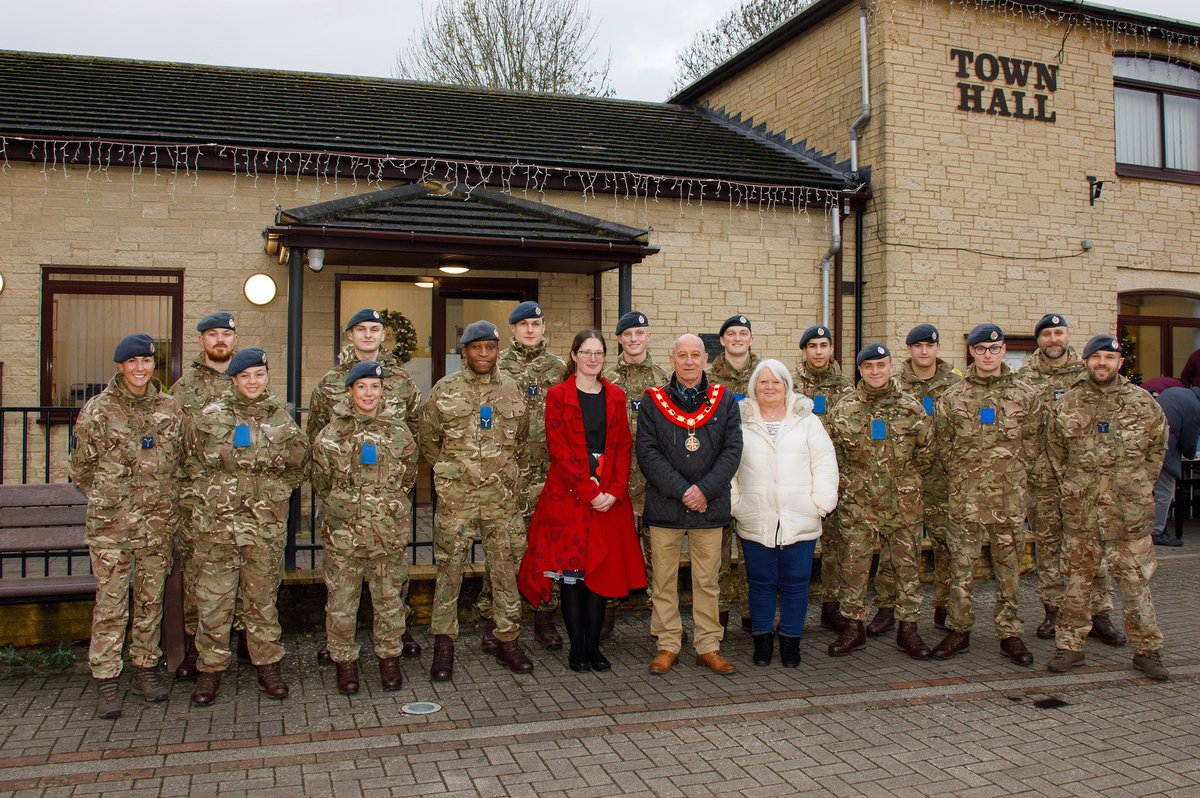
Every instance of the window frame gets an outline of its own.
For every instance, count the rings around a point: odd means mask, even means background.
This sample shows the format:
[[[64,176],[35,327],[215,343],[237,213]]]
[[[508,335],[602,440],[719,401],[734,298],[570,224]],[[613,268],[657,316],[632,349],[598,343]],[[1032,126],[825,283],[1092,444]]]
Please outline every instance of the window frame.
[[[1159,146],[1160,164],[1165,158],[1168,134],[1164,110],[1163,95],[1168,95],[1200,100],[1200,91],[1180,86],[1150,82],[1113,75],[1114,95],[1114,131],[1116,124],[1116,89],[1121,88],[1154,93],[1159,123]],[[1200,171],[1148,166],[1117,161],[1114,150],[1115,171],[1117,176],[1139,178],[1193,184],[1200,184]],[[1150,55],[1150,60],[1160,61],[1200,72],[1200,65]],[[1146,58],[1146,56],[1133,53],[1114,53],[1112,58]]]

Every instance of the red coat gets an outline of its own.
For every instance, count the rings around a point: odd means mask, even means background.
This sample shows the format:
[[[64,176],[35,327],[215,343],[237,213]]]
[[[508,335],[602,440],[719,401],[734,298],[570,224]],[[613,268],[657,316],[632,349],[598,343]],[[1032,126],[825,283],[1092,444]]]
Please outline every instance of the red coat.
[[[605,448],[597,484],[590,479],[589,458],[574,374],[546,392],[545,425],[550,465],[546,483],[529,526],[528,547],[517,580],[522,594],[536,606],[551,598],[551,578],[544,576],[545,571],[583,570],[588,589],[607,598],[619,598],[647,585],[645,567],[635,527],[632,506],[627,492],[632,453],[632,441],[625,409],[626,393],[610,382],[603,380],[607,418]],[[596,512],[590,502],[603,491],[618,499],[607,512]]]

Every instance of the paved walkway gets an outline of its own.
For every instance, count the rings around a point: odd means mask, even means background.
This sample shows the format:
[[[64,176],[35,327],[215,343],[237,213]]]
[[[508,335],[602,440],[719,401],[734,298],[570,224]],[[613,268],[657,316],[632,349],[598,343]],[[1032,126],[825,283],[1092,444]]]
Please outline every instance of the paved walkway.
[[[337,695],[333,669],[315,664],[316,638],[290,638],[285,670],[293,695],[280,703],[259,695],[253,668],[231,669],[215,707],[190,707],[190,683],[175,685],[169,701],[155,706],[127,697],[124,716],[114,722],[94,718],[94,692],[83,665],[67,674],[0,682],[0,795],[340,796],[710,796],[1200,796],[1200,613],[1195,611],[1200,573],[1200,537],[1192,536],[1188,546],[1160,553],[1154,588],[1172,681],[1156,685],[1130,668],[1132,650],[1088,642],[1086,665],[1062,676],[1044,671],[1054,645],[1031,634],[1041,614],[1028,578],[1021,594],[1027,641],[1037,660],[1032,668],[1018,668],[1000,655],[990,621],[979,624],[970,652],[948,662],[910,660],[882,637],[850,657],[833,659],[824,652],[833,635],[817,627],[814,605],[799,670],[753,667],[749,635],[731,629],[723,648],[740,670],[725,678],[696,667],[686,655],[671,675],[654,677],[645,668],[654,651],[646,613],[624,613],[607,652],[615,667],[608,674],[577,674],[567,669],[565,652],[537,652],[538,667],[532,675],[513,676],[480,652],[473,636],[461,642],[454,685],[432,684],[428,678],[431,643],[425,629],[417,630],[426,650],[419,662],[405,661],[405,689],[383,694],[369,649],[364,655],[364,690],[354,698]],[[423,717],[403,715],[399,707],[413,700],[438,700],[445,711]],[[929,643],[937,642],[928,607],[921,629]],[[994,595],[988,582],[976,594],[989,607]]]

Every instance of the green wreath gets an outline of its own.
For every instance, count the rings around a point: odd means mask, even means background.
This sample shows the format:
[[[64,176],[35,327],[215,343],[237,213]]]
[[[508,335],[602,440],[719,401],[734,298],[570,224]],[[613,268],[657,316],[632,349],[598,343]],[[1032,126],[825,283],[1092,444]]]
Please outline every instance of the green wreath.
[[[380,315],[386,331],[391,334],[395,343],[392,352],[402,363],[406,363],[410,360],[417,347],[417,337],[415,328],[409,319],[400,311],[381,310]]]

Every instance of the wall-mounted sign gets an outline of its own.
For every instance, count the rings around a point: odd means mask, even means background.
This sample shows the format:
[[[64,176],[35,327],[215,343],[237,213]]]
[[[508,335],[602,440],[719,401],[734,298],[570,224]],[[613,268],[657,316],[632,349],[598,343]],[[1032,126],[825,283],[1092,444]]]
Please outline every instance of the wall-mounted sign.
[[[954,75],[961,80],[956,84],[959,92],[958,110],[1051,123],[1056,121],[1056,112],[1047,108],[1051,97],[1057,88],[1058,66],[1009,56],[952,48],[950,52],[950,62],[958,67]]]

